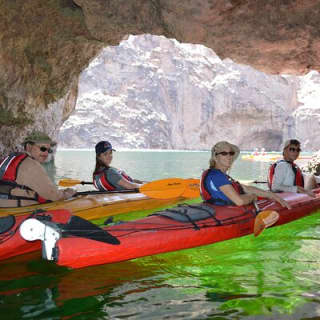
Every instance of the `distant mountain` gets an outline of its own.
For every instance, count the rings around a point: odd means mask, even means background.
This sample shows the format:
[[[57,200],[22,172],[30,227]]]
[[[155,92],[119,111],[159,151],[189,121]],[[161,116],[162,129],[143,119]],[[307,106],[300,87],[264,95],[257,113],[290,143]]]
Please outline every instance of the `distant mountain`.
[[[281,75],[268,75],[258,71],[249,66],[236,64],[229,59],[221,60],[212,50],[200,45],[180,43],[162,36],[142,35],[129,37],[118,46],[105,48],[81,74],[76,110],[64,124],[60,131],[59,146],[75,148],[93,148],[97,141],[104,139],[109,140],[117,148],[184,149],[209,149],[216,141],[225,140],[235,143],[245,150],[263,147],[267,150],[279,150],[282,141],[287,138],[296,137],[302,140],[304,149],[320,149],[319,123],[320,117],[318,103],[320,96],[320,80],[319,73],[314,71],[303,77],[297,77]]]

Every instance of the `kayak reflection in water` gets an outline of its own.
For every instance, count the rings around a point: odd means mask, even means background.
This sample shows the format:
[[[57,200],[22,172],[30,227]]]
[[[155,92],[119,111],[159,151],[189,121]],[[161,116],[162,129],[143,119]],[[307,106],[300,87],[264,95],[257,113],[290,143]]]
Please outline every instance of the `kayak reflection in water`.
[[[234,161],[238,158],[240,151],[238,147],[226,141],[220,141],[213,146],[211,150],[210,167],[202,174],[201,183],[201,195],[204,201],[217,205],[223,206],[224,205],[235,205],[240,206],[249,204],[255,202],[258,196],[274,200],[279,203],[284,207],[290,208],[289,204],[275,193],[263,190],[256,187],[243,185],[231,178],[227,173],[230,169]]]
[[[138,189],[144,182],[139,180],[133,179],[124,172],[118,169],[114,168],[110,166],[113,158],[113,151],[115,151],[112,146],[110,142],[106,141],[101,141],[95,145],[96,157],[96,163],[95,168],[93,174],[93,183],[96,188],[101,191],[125,190],[128,189]]]

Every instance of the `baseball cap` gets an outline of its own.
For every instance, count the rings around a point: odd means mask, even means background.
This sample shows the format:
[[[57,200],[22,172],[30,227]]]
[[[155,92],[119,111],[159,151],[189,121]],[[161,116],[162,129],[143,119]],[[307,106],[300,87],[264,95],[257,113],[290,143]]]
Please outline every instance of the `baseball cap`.
[[[300,145],[300,142],[296,139],[289,139],[288,141],[287,139],[283,145],[283,150],[287,148],[288,146],[292,144],[295,145]]]
[[[95,147],[96,154],[98,155],[105,152],[109,150],[116,151],[112,146],[110,142],[106,141],[101,141],[97,143]]]

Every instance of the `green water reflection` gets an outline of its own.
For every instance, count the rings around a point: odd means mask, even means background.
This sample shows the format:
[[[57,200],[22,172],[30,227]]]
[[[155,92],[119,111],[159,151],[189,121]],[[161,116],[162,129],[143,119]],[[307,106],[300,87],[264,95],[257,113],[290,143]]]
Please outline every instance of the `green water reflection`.
[[[320,255],[319,250],[320,226],[320,213],[286,225],[268,230],[257,238],[250,236],[203,247],[138,259],[132,261],[71,271],[41,260],[39,254],[32,254],[28,260],[26,256],[9,260],[0,264],[2,272],[0,279],[0,308],[2,313],[8,314],[8,319],[59,319],[63,317],[74,319],[134,319],[164,319],[169,315],[189,319],[309,319],[320,315],[319,278]]]

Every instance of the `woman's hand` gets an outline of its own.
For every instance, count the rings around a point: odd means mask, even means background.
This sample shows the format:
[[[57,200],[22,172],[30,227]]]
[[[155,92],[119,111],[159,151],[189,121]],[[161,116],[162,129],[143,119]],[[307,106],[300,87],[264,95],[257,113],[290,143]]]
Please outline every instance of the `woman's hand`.
[[[63,190],[63,199],[68,199],[72,197],[77,191],[75,189],[71,188],[67,188]]]
[[[275,193],[271,192],[269,192],[270,196],[269,198],[279,203],[283,207],[287,207],[285,208],[291,209],[291,208],[290,204]]]
[[[251,202],[253,202],[257,201],[258,198],[257,197],[255,194],[249,194],[247,195],[251,197]]]
[[[299,186],[297,188],[297,192],[299,193],[303,193],[308,195],[309,196],[314,198],[316,197],[315,193],[311,190],[304,189],[303,187]]]

